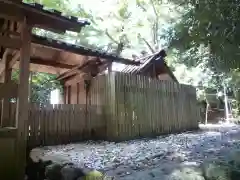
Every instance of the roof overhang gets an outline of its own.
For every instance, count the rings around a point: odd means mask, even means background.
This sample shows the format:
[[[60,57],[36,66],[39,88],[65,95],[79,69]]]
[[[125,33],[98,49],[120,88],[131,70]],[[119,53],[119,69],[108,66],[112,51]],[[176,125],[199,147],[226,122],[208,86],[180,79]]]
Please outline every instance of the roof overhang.
[[[0,17],[10,20],[15,21],[23,21],[23,20],[26,16],[28,20],[28,23],[34,26],[34,27],[38,27],[43,29],[50,30],[55,32],[59,32],[72,31],[77,32],[81,31],[82,27],[91,24],[87,21],[79,21],[78,18],[72,16],[68,17],[64,16],[61,12],[54,10],[49,10],[45,9],[42,5],[36,3],[32,4],[28,4],[21,2],[17,2],[9,0],[0,0]]]

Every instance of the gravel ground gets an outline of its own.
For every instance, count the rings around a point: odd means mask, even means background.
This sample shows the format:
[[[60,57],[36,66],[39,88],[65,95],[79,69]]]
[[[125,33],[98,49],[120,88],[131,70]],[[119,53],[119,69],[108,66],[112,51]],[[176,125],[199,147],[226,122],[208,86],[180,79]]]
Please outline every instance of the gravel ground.
[[[124,142],[120,143],[98,142],[91,142],[48,147],[37,148],[32,151],[31,157],[35,160],[41,159],[46,160],[51,160],[57,163],[72,162],[78,166],[92,168],[106,172],[108,175],[117,177],[117,179],[134,180],[132,179],[139,180],[143,179],[154,180],[160,179],[163,180],[167,180],[170,174],[174,174],[180,166],[196,166],[203,162],[204,159],[220,158],[226,156],[226,154],[233,150],[240,150],[240,126],[229,124],[219,124],[217,125],[200,125],[200,130],[196,132],[189,132],[178,134],[174,134],[167,136],[160,136],[154,139],[144,139]]]

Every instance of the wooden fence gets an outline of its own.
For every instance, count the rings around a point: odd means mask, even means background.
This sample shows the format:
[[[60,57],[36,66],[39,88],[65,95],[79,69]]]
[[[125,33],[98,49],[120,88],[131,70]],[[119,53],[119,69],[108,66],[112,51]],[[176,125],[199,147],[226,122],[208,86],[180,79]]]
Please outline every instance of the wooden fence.
[[[95,106],[75,105],[62,104],[60,105],[49,105],[45,107],[39,107],[34,105],[30,105],[29,109],[28,130],[28,145],[31,147],[51,145],[65,144],[84,140],[93,139],[103,139],[106,137],[103,137],[105,130],[104,131],[105,124],[101,117],[101,107]],[[11,113],[10,115],[11,119],[15,119],[15,114],[16,104],[11,104]]]
[[[28,129],[28,145],[32,147],[39,146],[63,144],[89,139],[100,139],[117,141],[164,134],[196,129],[200,118],[199,110],[196,99],[196,93],[194,88],[186,85],[180,85],[170,81],[165,81],[155,80],[142,76],[135,76],[127,74],[115,73],[100,76],[94,79],[89,98],[89,105],[50,105],[41,108],[30,104],[29,112]],[[13,104],[10,113],[10,119],[15,119],[15,104]]]
[[[145,76],[134,76],[130,74],[115,73],[108,75],[108,86],[105,96],[107,100],[108,110],[107,129],[107,133],[106,137],[112,140],[121,140],[132,139],[138,137],[143,137],[152,136],[169,133],[179,132],[198,128],[198,122],[200,119],[200,113],[196,98],[196,90],[192,86],[177,84],[172,81],[162,81],[149,78]]]

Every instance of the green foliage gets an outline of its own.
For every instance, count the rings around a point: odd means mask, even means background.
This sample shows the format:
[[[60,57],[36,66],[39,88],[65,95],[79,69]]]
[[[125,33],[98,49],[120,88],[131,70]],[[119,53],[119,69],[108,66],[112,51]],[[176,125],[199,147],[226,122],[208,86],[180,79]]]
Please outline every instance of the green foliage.
[[[170,46],[178,49],[182,53],[187,53],[189,54],[188,58],[189,64],[194,65],[202,61],[202,60],[197,57],[196,56],[200,47],[203,46],[208,54],[208,66],[212,68],[213,71],[219,72],[223,71],[225,72],[229,72],[233,69],[240,68],[240,63],[239,59],[240,53],[239,49],[240,27],[238,22],[239,20],[239,10],[240,6],[238,1],[229,0],[224,2],[219,0],[213,2],[209,0],[205,1],[188,1],[188,3],[184,3],[184,1],[172,0],[174,2],[182,5],[185,9],[181,21],[177,22],[174,28],[170,31],[171,38]]]
[[[218,89],[222,89],[222,85],[223,83],[230,89],[237,93],[240,88],[240,69],[240,62],[239,58],[240,54],[239,45],[240,47],[239,37],[240,27],[239,23],[240,18],[239,14],[240,4],[238,0],[220,1],[221,0],[213,1],[209,0],[205,1],[196,1],[192,0],[188,1],[178,0],[172,0],[170,1],[181,7],[180,13],[182,14],[182,18],[174,23],[172,28],[168,30],[168,34],[166,38],[169,42],[169,46],[174,50],[175,56],[179,57],[180,63],[184,63],[188,67],[194,67],[205,65],[201,68],[213,72],[210,76],[209,80],[205,87],[212,87]]]
[[[33,104],[34,103],[41,105],[48,104],[50,103],[50,95],[51,91],[55,89],[59,89],[62,90],[62,87],[59,82],[55,80],[56,77],[57,76],[44,73],[31,72],[31,76],[32,80],[31,85],[30,100]],[[19,76],[19,71],[14,71],[12,74],[12,79],[17,82],[18,82]]]

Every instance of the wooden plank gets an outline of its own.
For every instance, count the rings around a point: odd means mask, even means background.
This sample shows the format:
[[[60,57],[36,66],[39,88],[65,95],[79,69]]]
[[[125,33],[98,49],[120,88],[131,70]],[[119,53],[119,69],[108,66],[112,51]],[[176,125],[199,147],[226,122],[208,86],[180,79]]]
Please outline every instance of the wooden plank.
[[[0,36],[0,46],[7,48],[14,49],[20,49],[22,44],[20,39],[8,37],[6,36]]]
[[[29,108],[28,126],[28,142],[27,146],[29,146],[29,144],[32,144],[33,140],[32,141],[33,137],[33,118],[34,116],[31,105]]]
[[[0,84],[0,99],[2,99],[6,97],[11,98],[17,97],[18,91],[18,85],[13,81],[9,81],[9,82],[2,84]]]
[[[72,106],[70,105],[66,105],[62,106],[62,111],[63,109],[62,113],[63,113],[61,118],[62,132],[62,140],[63,144],[66,144],[67,142],[67,134],[68,136],[67,131],[67,125],[68,125],[67,121],[69,121],[69,106]]]
[[[70,69],[74,67],[74,65],[64,64],[66,63],[61,63],[54,61],[51,59],[47,59],[35,58],[31,57],[30,63],[33,64],[39,65],[43,65],[53,67],[57,68],[56,67],[63,69]]]
[[[118,138],[119,136],[121,140],[121,134],[123,134],[121,113],[122,109],[121,106],[121,102],[122,98],[125,98],[121,95],[123,94],[118,90],[121,88],[118,88],[122,85],[120,84],[121,82],[121,76],[118,74],[116,74],[116,78],[115,79],[116,83],[115,87],[116,85],[115,98],[116,96],[115,102],[116,100],[116,119],[115,119],[117,122],[116,121],[117,125],[116,127],[118,132]]]
[[[39,111],[38,107],[35,104],[31,105],[31,106],[30,110],[32,114],[31,119],[28,120],[31,121],[31,127],[32,131],[31,136],[32,141],[30,143],[30,147],[34,147],[40,144],[39,139]]]
[[[0,138],[15,138],[17,134],[17,129],[12,127],[6,127],[4,128],[0,128]]]
[[[19,81],[18,96],[17,104],[16,119],[16,124],[18,129],[16,145],[17,146],[16,151],[17,149],[16,155],[17,153],[16,166],[18,170],[18,179],[24,179],[25,175],[26,147],[27,135],[28,113],[28,97],[29,75],[30,56],[31,40],[31,32],[32,28],[27,25],[26,19],[24,19],[24,23],[22,25],[21,40],[25,42],[24,43],[20,51],[20,68]]]
[[[68,105],[66,110],[67,112],[66,116],[68,116],[64,119],[65,123],[65,143],[69,143],[71,142],[71,138],[70,127],[73,116],[72,118],[72,112],[71,114],[72,110],[72,106],[74,105]]]
[[[52,134],[54,137],[53,136],[53,141],[54,145],[58,143],[58,116],[59,118],[58,113],[58,111],[59,105],[54,105],[53,110],[52,114],[53,113],[52,117],[53,116],[52,120],[53,128]]]
[[[72,142],[77,142],[78,130],[80,129],[79,124],[79,123],[76,118],[77,105],[73,105],[71,108],[71,113],[70,111],[71,117],[70,125],[69,129],[70,137]]]
[[[45,133],[45,140],[46,144],[44,145],[51,145],[51,139],[50,132],[51,128],[50,124],[51,125],[50,121],[51,121],[50,117],[51,109],[49,107],[45,107],[45,118],[44,116],[45,120],[45,130],[46,128]]]
[[[15,138],[0,138],[0,157],[1,161],[0,168],[0,173],[1,179],[17,179],[16,174],[16,168],[15,164],[16,156],[17,156],[15,152],[16,147],[15,144]]]
[[[40,124],[39,122],[40,126],[40,137],[39,135],[41,145],[43,145],[45,142],[45,116],[44,118],[45,114],[45,111],[42,107],[39,111],[39,120]]]
[[[64,114],[62,110],[63,105],[60,104],[58,107],[57,116],[57,120],[56,118],[57,122],[57,135],[58,133],[57,137],[58,141],[56,142],[59,143],[57,144],[62,143],[62,119]]]
[[[13,68],[13,67],[18,59],[20,58],[20,52],[18,52],[15,54],[14,55],[8,63],[8,68]],[[5,66],[2,70],[1,68],[0,75],[1,75],[1,77],[4,72],[6,68]]]
[[[55,144],[57,144],[61,143],[61,136],[60,138],[61,134],[61,106],[59,103],[57,106],[56,104],[55,115],[55,121],[56,133]]]
[[[54,130],[53,117],[53,105],[51,105],[46,108],[47,109],[48,119],[47,118],[48,126],[48,138],[47,136],[48,145],[54,145],[54,138],[53,134]]]
[[[75,122],[76,120],[79,124],[79,131],[78,135],[79,139],[77,140],[82,140],[83,138],[83,133],[86,125],[85,118],[85,111],[83,107],[84,106],[77,105],[77,109],[75,117]]]
[[[9,92],[10,91],[12,91],[11,87],[7,87],[9,88],[7,93],[8,93],[3,100],[3,107],[1,121],[2,119],[2,127],[10,127],[14,126],[13,122],[14,121],[10,119],[10,102],[11,98]],[[7,52],[5,50],[3,57],[3,61],[5,61],[5,69],[4,80],[4,84],[10,85],[9,84],[9,83],[11,80],[12,69],[9,66],[10,57],[9,57]],[[12,89],[15,90],[15,94],[17,93],[17,89]],[[5,87],[6,89],[6,86]],[[14,93],[13,94],[14,96]]]

